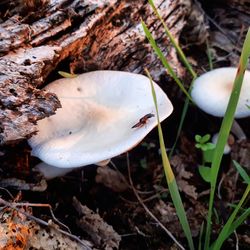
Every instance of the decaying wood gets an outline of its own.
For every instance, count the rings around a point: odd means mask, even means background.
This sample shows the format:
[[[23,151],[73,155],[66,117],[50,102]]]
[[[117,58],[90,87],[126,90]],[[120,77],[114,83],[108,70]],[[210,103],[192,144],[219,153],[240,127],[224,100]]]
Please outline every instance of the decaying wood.
[[[0,249],[62,249],[89,250],[93,249],[90,241],[83,240],[72,234],[59,228],[59,226],[55,224],[51,221],[47,222],[36,217],[31,214],[31,209],[28,202],[25,206],[15,202],[11,203],[4,200],[0,197],[0,204],[1,206],[0,215],[2,219],[0,225]]]
[[[210,46],[213,48],[212,53],[215,63],[217,62],[224,66],[229,64],[236,67],[238,64],[244,40],[245,40],[246,34],[250,25],[250,9],[249,0],[222,0],[213,3],[211,7],[211,11],[206,16],[210,23],[211,30],[210,33]],[[247,67],[250,69],[250,66]]]
[[[89,0],[85,1],[77,0],[70,1],[64,0],[53,0],[49,1],[37,0],[38,5],[26,11],[17,4],[11,7],[5,3],[5,9],[1,7],[0,16],[0,118],[0,142],[4,143],[28,137],[36,131],[36,121],[53,114],[60,104],[56,96],[38,89],[46,80],[48,76],[54,69],[68,71],[65,67],[57,65],[62,62],[70,67],[70,72],[81,73],[101,69],[123,70],[133,72],[142,73],[145,66],[149,69],[155,80],[159,79],[160,75],[165,72],[146,39],[140,23],[141,18],[146,22],[167,58],[172,64],[179,76],[183,74],[183,69],[179,63],[175,52],[169,44],[162,28],[152,11],[147,1],[140,0],[136,1],[131,0]],[[155,3],[158,7],[167,25],[177,41],[189,15],[191,7],[191,0],[156,0]]]
[[[117,233],[115,231],[112,226],[108,225],[100,216],[99,214],[95,213],[86,206],[83,206],[74,196],[73,198],[73,204],[78,213],[80,217],[77,221],[78,226],[82,229],[89,235],[96,246],[102,249],[112,250],[113,249],[119,249],[119,245],[121,240],[121,236]]]

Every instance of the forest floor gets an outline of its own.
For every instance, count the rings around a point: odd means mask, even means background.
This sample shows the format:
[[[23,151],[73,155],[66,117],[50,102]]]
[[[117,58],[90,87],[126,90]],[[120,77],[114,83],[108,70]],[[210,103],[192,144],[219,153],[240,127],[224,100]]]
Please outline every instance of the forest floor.
[[[55,218],[70,228],[72,234],[90,242],[92,249],[121,249],[125,250],[142,249],[179,249],[159,225],[159,221],[187,248],[187,244],[175,212],[166,184],[160,155],[157,129],[154,129],[138,146],[127,153],[114,158],[106,167],[88,166],[73,172],[65,176],[45,182],[31,169],[40,161],[30,156],[30,148],[26,142],[22,142],[17,145],[8,145],[1,148],[0,183],[1,211],[1,218],[12,231],[15,242],[9,243],[9,249],[23,249],[30,236],[35,236],[30,231],[34,225],[24,223],[25,220],[34,221],[32,216],[46,222],[52,219],[51,211],[43,204],[48,204],[52,207]],[[177,146],[170,160],[185,207],[193,236],[197,245],[201,226],[205,222],[208,207],[209,191],[209,184],[202,179],[197,168],[201,163],[201,153],[195,146],[195,135],[215,134],[219,131],[221,119],[209,116],[194,106],[190,106],[185,121]],[[230,205],[237,203],[244,191],[245,185],[237,173],[232,163],[232,159],[247,163],[248,171],[250,167],[250,132],[249,125],[250,119],[246,118],[239,121],[248,138],[245,142],[233,142],[231,153],[223,157],[218,180],[219,184],[216,194],[213,223],[213,239],[217,235],[232,210]],[[174,98],[170,93],[170,98],[173,103],[175,112],[162,125],[163,131],[167,149],[171,149],[175,139],[184,103],[184,98]],[[249,249],[250,243],[250,228],[248,219],[230,238],[223,246],[223,249]],[[193,62],[199,73],[209,69],[205,47],[193,47],[186,47],[187,56],[192,57]],[[227,58],[227,51],[218,50],[214,58],[214,67],[237,65],[237,56],[232,61]],[[51,233],[51,227],[58,228],[54,219],[52,224],[40,225],[48,235],[47,242],[49,250],[49,240],[56,236],[55,232]],[[13,202],[26,203],[18,206],[19,213],[7,208],[3,201],[9,201],[14,206]],[[84,216],[77,211],[78,201],[90,209]],[[80,249],[75,246],[69,247],[71,243],[67,242],[67,247],[62,245],[56,249]],[[0,244],[8,238],[0,235]],[[163,89],[167,90],[163,79],[160,84]],[[57,241],[62,244],[66,237]],[[6,223],[6,213],[10,217]],[[41,204],[33,207],[34,203]],[[151,213],[158,219],[152,218]],[[34,220],[38,224],[42,221]],[[221,60],[223,52],[225,56]]]

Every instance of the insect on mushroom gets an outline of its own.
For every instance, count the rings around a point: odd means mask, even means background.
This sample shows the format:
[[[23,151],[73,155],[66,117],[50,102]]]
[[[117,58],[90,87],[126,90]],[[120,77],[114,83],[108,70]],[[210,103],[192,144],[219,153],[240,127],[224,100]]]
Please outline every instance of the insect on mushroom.
[[[146,124],[149,118],[151,118],[155,116],[154,114],[150,113],[145,115],[141,118],[140,119],[138,123],[137,123],[133,126],[131,127],[134,128],[140,128]]]

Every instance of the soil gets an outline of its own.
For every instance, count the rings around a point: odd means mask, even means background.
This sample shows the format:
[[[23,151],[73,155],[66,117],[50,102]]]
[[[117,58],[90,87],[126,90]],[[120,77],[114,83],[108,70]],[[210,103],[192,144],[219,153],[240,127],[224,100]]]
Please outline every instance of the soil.
[[[127,153],[114,158],[106,167],[88,166],[62,177],[47,181],[47,186],[40,185],[41,176],[31,170],[39,161],[35,158],[31,157],[29,145],[24,141],[17,144],[4,146],[0,150],[1,163],[0,168],[0,198],[13,202],[6,190],[8,190],[18,202],[50,204],[57,219],[70,228],[72,234],[78,236],[82,239],[92,242],[94,249],[114,249],[118,248],[123,250],[144,249],[178,249],[171,239],[142,206],[133,192],[128,174],[130,170],[133,185],[144,204],[177,239],[187,249],[187,243],[175,213],[167,187],[162,166],[157,129],[154,129],[144,140],[141,144]],[[192,105],[189,108],[181,134],[171,160],[171,164],[176,177],[197,249],[198,249],[200,226],[205,223],[208,205],[209,193],[209,184],[204,181],[199,174],[198,167],[201,163],[201,152],[195,148],[195,135],[215,134],[220,129],[221,119],[209,116]],[[218,233],[232,211],[232,204],[237,204],[246,186],[236,172],[232,163],[232,159],[246,161],[250,151],[249,141],[250,135],[249,125],[250,119],[246,118],[239,121],[247,136],[247,140],[240,143],[235,140],[232,153],[223,157],[218,180],[219,184],[219,189],[216,195],[212,239],[216,239]],[[93,232],[89,228],[86,232],[79,223],[81,217],[73,204],[73,197],[77,198],[80,203],[91,209],[93,214],[100,216],[97,223],[110,225],[114,228],[109,230],[110,236],[104,234],[100,242],[92,235],[98,235],[99,229]],[[175,139],[184,103],[184,96],[176,99],[170,92],[169,96],[175,108],[173,113],[162,125],[165,140],[167,149],[171,149]],[[237,246],[241,249],[250,249],[250,223],[249,219],[227,240],[222,249],[233,249]],[[193,59],[195,69],[200,73],[209,69],[205,50],[205,46],[186,46],[185,53]],[[33,208],[30,214],[45,221],[51,220],[51,215],[47,207],[39,206]],[[214,67],[233,65],[226,57],[214,63]],[[215,16],[210,4],[207,13]],[[162,78],[161,86],[166,92],[168,91]],[[249,153],[242,156],[240,153],[243,148]],[[188,76],[184,81],[188,84],[190,80]],[[5,249],[27,249],[15,247]],[[212,23],[211,32],[216,29]],[[40,191],[34,191],[34,187],[40,189]],[[22,208],[27,212],[27,205]],[[227,55],[227,51],[223,51],[223,55]],[[249,200],[245,207],[249,207]],[[109,238],[113,238],[112,245]],[[120,239],[116,234],[120,235]]]

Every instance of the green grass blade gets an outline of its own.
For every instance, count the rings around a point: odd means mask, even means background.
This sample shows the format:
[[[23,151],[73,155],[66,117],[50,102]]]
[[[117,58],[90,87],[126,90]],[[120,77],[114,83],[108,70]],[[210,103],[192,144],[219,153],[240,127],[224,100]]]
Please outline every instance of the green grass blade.
[[[250,184],[249,184],[246,189],[240,201],[236,207],[233,212],[230,216],[227,222],[224,226],[217,239],[213,246],[213,249],[221,249],[221,247],[223,243],[236,228],[238,225],[239,227],[239,223],[233,224],[233,222],[238,212],[242,206],[249,193],[250,189]],[[243,216],[245,216],[249,213],[245,213],[245,215]],[[242,220],[244,217],[239,220],[242,221]]]
[[[192,101],[192,99],[190,95],[186,89],[184,87],[182,83],[175,73],[174,71],[166,59],[160,48],[157,46],[156,42],[153,37],[146,25],[142,20],[141,22],[142,26],[146,36],[155,52],[170,75],[172,77],[183,92],[188,98],[188,99]]]
[[[193,78],[193,82],[197,77],[197,75],[193,69],[191,65],[188,61],[184,53],[169,30],[154,4],[153,0],[149,0],[149,4],[150,4],[154,12],[157,17],[161,22],[164,28],[164,30],[174,48],[175,48],[181,60],[188,70],[192,76]],[[188,109],[189,103],[190,98],[186,98],[181,116],[181,119],[179,124],[178,127],[176,138],[169,155],[170,159],[171,158],[175,149],[177,143],[183,126],[186,115]],[[192,88],[192,84],[191,82],[188,93],[189,93],[189,97]]]
[[[174,151],[181,132],[185,119],[188,108],[190,101],[193,102],[193,101],[189,93],[192,85],[192,83],[190,87],[189,92],[185,89],[183,85],[179,79],[176,75],[174,71],[167,61],[165,57],[160,49],[157,45],[152,35],[143,21],[142,20],[142,25],[145,33],[152,47],[157,55],[161,61],[163,65],[168,71],[168,72],[170,75],[175,81],[180,88],[186,96],[186,98],[183,109],[180,122],[179,124],[177,133],[175,141],[173,146],[170,152],[170,158],[171,158]],[[184,54],[183,51],[182,54]]]
[[[192,250],[194,250],[194,246],[191,231],[188,222],[183,204],[181,198],[176,181],[167,156],[166,151],[163,135],[160,123],[158,111],[157,99],[153,84],[153,82],[148,70],[145,70],[150,80],[152,93],[153,98],[156,110],[156,114],[158,123],[158,130],[160,146],[164,170],[168,186],[172,200],[174,205],[180,222],[185,235],[188,241],[189,247]]]
[[[250,208],[249,208],[241,214],[232,224],[228,232],[227,239],[241,224],[242,226],[242,224],[247,218],[248,217],[250,216]]]
[[[199,239],[198,250],[202,250],[202,238],[204,230],[204,222],[202,222],[199,235]]]
[[[66,72],[62,71],[58,71],[58,74],[64,77],[65,78],[73,78],[77,77],[77,74],[73,74]]]
[[[236,167],[240,175],[247,184],[250,184],[250,177],[240,164],[234,160],[233,159],[233,163],[235,167]]]
[[[179,56],[181,60],[184,64],[192,76],[194,78],[198,77],[197,76],[182,50],[179,46],[175,39],[172,35],[158,11],[154,4],[153,0],[149,0],[149,4],[150,4],[155,14],[161,22],[164,28],[166,34],[169,38],[172,44],[176,50],[179,55]]]
[[[205,250],[209,249],[211,231],[212,217],[212,212],[214,199],[215,191],[219,169],[223,154],[225,145],[227,141],[230,130],[233,122],[234,116],[235,111],[237,106],[245,71],[248,63],[248,59],[250,55],[250,29],[249,29],[244,43],[237,72],[229,102],[220,130],[217,143],[214,154],[211,169],[211,186],[209,202],[209,208],[207,218],[206,234],[205,241]]]

